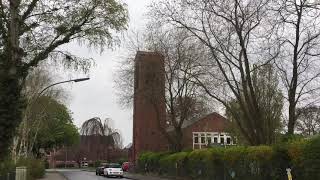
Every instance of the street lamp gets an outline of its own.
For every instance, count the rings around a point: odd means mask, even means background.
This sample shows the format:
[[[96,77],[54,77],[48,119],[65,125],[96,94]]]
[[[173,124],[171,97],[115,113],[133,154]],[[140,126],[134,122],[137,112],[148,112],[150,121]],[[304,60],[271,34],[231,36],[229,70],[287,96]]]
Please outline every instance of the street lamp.
[[[65,81],[58,82],[50,85],[44,88],[38,95],[38,97],[40,97],[42,93],[51,87],[59,84],[71,82],[75,82],[78,83],[76,82],[86,81],[90,79],[91,78],[79,78],[77,79],[73,79]]]
[[[51,87],[56,85],[70,82],[77,82],[75,83],[88,80],[91,78],[79,78],[77,79],[73,79],[59,82],[52,84],[48,86],[41,90],[41,91],[33,102],[34,103],[36,102],[39,97],[40,99],[40,97],[42,94],[44,92]],[[54,167],[55,169],[55,150],[54,148],[53,159]],[[65,166],[66,168],[67,158],[67,150],[68,150],[66,147],[66,153]]]

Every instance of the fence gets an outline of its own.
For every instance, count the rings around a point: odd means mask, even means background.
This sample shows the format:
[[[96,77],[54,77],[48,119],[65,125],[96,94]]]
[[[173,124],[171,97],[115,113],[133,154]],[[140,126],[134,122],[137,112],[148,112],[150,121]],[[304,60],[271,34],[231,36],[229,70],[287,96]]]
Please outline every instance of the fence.
[[[15,171],[12,171],[4,175],[0,175],[0,180],[27,180],[27,168],[25,167],[17,167]]]

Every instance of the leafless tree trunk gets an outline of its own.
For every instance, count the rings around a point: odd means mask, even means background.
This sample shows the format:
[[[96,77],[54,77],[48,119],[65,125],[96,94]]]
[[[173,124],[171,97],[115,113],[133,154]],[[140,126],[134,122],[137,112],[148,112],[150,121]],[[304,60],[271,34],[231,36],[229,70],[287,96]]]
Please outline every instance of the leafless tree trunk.
[[[264,144],[270,144],[266,135],[267,131],[263,126],[265,119],[258,101],[257,93],[254,87],[254,83],[252,77],[252,73],[254,69],[274,61],[278,54],[278,44],[270,44],[268,38],[269,32],[272,26],[268,26],[267,22],[265,18],[267,10],[268,0],[262,0],[258,1],[254,0],[245,1],[237,0],[200,1],[190,0],[184,1],[163,1],[153,5],[152,12],[156,17],[164,22],[168,22],[175,27],[185,29],[200,41],[206,48],[209,55],[208,61],[203,65],[206,73],[202,77],[197,77],[197,81],[207,93],[211,97],[224,105],[232,114],[241,132],[248,142],[253,145]],[[230,108],[229,103],[232,99],[236,99],[244,116],[245,122],[236,121],[238,114]]]
[[[320,74],[318,70],[319,62],[320,35],[319,24],[320,23],[319,16],[320,16],[319,3],[307,0],[283,0],[272,3],[271,9],[274,11],[274,18],[273,22],[278,25],[275,30],[276,38],[282,45],[281,55],[276,63],[280,71],[284,86],[287,92],[286,95],[289,106],[288,109],[288,134],[294,134],[295,125],[297,118],[297,114],[296,110],[298,106],[302,107],[311,105],[315,103],[319,102],[319,87]]]
[[[159,27],[154,23],[150,23],[146,32],[143,47],[160,54],[164,57],[164,72],[157,72],[159,73],[163,73],[164,79],[165,92],[158,92],[159,88],[159,84],[155,83],[152,79],[148,80],[151,82],[148,86],[149,91],[143,95],[154,107],[162,134],[166,137],[173,151],[181,151],[183,146],[182,144],[183,134],[183,124],[189,121],[197,119],[204,115],[208,112],[208,105],[204,104],[205,99],[198,86],[194,77],[199,74],[200,67],[197,60],[199,60],[204,54],[201,45],[192,38],[188,32],[175,29],[167,29]],[[129,100],[127,98],[133,97],[132,93],[128,95],[127,91],[128,87],[133,87],[133,67],[132,59],[129,59],[131,66],[125,66],[125,69],[120,69],[120,82],[118,87],[120,91],[123,91],[121,99]],[[166,112],[157,112],[159,107],[158,106],[159,98],[165,98]],[[161,113],[166,113],[166,120],[161,119]],[[168,123],[164,125],[160,123],[165,121]],[[153,71],[156,73],[156,67]]]

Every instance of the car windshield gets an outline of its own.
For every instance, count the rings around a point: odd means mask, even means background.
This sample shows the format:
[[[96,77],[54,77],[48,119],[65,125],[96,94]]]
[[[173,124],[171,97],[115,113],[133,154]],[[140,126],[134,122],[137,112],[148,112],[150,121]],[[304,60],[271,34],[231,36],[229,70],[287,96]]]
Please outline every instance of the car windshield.
[[[109,164],[105,167],[110,168],[121,168],[121,165],[119,164]]]

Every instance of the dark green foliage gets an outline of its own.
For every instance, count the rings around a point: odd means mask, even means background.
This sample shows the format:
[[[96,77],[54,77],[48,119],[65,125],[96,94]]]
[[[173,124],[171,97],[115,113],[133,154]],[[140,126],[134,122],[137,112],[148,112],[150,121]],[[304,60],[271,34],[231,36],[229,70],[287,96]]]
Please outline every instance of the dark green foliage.
[[[161,171],[161,173],[168,174],[173,174],[177,176],[182,176],[186,175],[186,173],[187,169],[185,168],[186,166],[185,162],[186,164],[187,157],[189,153],[187,152],[178,152],[180,153],[171,154],[160,159],[159,164]]]
[[[26,158],[21,158],[23,159],[19,159],[16,165],[19,166],[23,166],[27,167],[27,179],[29,180],[33,180],[38,179],[43,177],[45,173],[45,164],[42,159]]]
[[[157,153],[147,152],[145,153],[143,153],[140,157],[139,155],[138,163],[139,169],[145,171],[156,171],[161,172],[159,162],[160,164],[160,159],[165,156],[169,154],[168,152]]]
[[[129,161],[127,157],[122,157],[118,159],[117,162],[122,165],[124,162],[128,162]]]
[[[99,161],[95,161],[94,163],[94,167],[97,167],[101,166],[101,161],[97,160]]]
[[[23,166],[25,166],[27,169],[27,180],[33,180],[38,179],[43,177],[45,173],[45,164],[41,159],[27,158],[22,158],[24,159],[19,159],[17,163],[15,164],[12,160],[8,159],[4,160],[5,161],[0,162],[0,179],[6,175],[8,173],[14,173],[16,169],[16,167]]]
[[[304,168],[304,175],[305,173],[304,179],[320,179],[320,136],[317,136],[309,141],[305,146],[302,153],[303,154],[302,159],[302,164]]]
[[[170,176],[175,176],[194,179],[227,180],[233,180],[232,175],[234,175],[234,179],[245,180],[280,180],[287,179],[287,175],[286,168],[291,168],[293,179],[299,180],[320,179],[320,137],[316,137],[309,140],[303,139],[293,140],[289,142],[280,144],[273,146],[251,146],[247,147],[241,146],[230,147],[224,148],[220,147],[176,153],[154,153],[150,152],[142,154],[139,159],[139,165],[140,171],[145,172],[145,171],[162,174]]]
[[[71,115],[67,107],[63,104],[49,97],[44,97],[39,98],[39,106],[45,105],[46,112],[44,114],[44,118],[41,123],[41,127],[38,132],[35,132],[36,129],[31,129],[36,133],[38,133],[34,148],[33,150],[35,154],[38,154],[40,148],[44,148],[45,150],[49,150],[54,147],[71,146],[78,143],[80,139],[78,131],[75,125],[73,124]],[[33,107],[36,108],[38,107]]]
[[[7,71],[3,72],[0,65],[0,162],[8,155],[8,148],[11,143],[16,131],[15,131],[21,121],[22,112],[24,107],[25,103],[24,99],[20,96],[20,91],[22,87],[19,83],[19,81],[13,77],[6,75]],[[1,65],[1,58],[0,63]]]
[[[9,159],[6,159],[0,162],[0,177],[1,177],[7,174],[8,173],[15,171],[15,165],[13,161]]]

